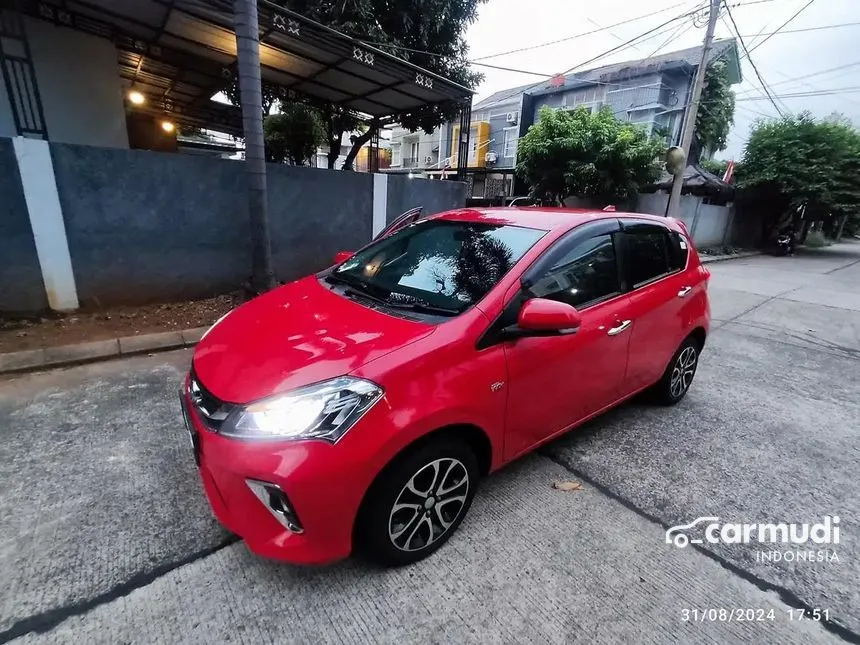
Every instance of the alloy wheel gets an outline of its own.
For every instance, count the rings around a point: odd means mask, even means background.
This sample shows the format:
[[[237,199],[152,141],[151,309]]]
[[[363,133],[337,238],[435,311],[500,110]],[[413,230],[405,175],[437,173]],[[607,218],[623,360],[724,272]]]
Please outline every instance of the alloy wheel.
[[[695,371],[697,359],[697,352],[695,347],[691,346],[686,346],[678,357],[673,368],[670,383],[670,391],[671,395],[674,399],[678,399],[684,394],[691,384]]]
[[[389,539],[398,550],[410,552],[424,549],[444,536],[460,515],[466,503],[470,484],[468,470],[462,462],[454,458],[439,458],[423,466],[412,476],[398,494],[389,516]]]

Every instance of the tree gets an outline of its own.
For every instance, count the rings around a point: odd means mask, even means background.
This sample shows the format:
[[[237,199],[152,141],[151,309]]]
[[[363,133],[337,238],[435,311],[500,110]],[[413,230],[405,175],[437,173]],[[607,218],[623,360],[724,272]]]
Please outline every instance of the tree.
[[[824,221],[827,228],[832,228],[832,218],[848,218],[853,225],[860,213],[860,133],[844,118],[817,120],[806,112],[798,115],[788,115],[779,120],[757,121],[754,125],[745,149],[742,163],[737,170],[737,185],[743,191],[745,199],[768,212],[771,225],[780,226],[780,219],[802,207],[807,214],[807,221]]]
[[[728,166],[728,162],[723,160],[705,159],[700,159],[698,165],[705,170],[721,178],[722,178],[726,171]]]
[[[696,124],[693,144],[690,156],[690,163],[697,163],[705,150],[712,152],[720,151],[726,148],[728,134],[734,121],[735,95],[731,88],[727,62],[723,59],[717,59],[710,63],[705,73],[705,82],[696,119]]]
[[[335,2],[320,2],[316,0],[275,0],[277,4],[346,34],[357,38],[412,63],[467,87],[475,87],[484,76],[471,70],[467,62],[468,47],[465,41],[465,29],[476,19],[478,4],[487,0],[361,0],[346,0]],[[356,132],[362,115],[337,105],[320,106],[329,146],[329,168],[333,166],[340,152],[342,135],[347,132]],[[394,115],[395,119],[411,131],[422,129],[429,134],[438,126],[453,119],[459,114],[460,106],[449,102]],[[351,169],[360,148],[369,141],[382,125],[379,120],[371,120],[364,131],[354,137],[344,165],[344,169]],[[263,83],[263,115],[279,96],[277,87]],[[232,102],[238,106],[238,92],[231,92],[232,82],[225,91]]]
[[[532,126],[518,144],[518,158],[517,173],[530,184],[532,197],[559,202],[572,195],[594,198],[604,203],[622,201],[632,197],[641,186],[654,181],[659,176],[662,156],[665,150],[663,142],[649,136],[640,126],[617,120],[610,109],[605,107],[595,114],[584,108],[568,111],[543,107],[539,115],[539,122]]]
[[[264,118],[270,114],[271,110],[281,93],[281,88],[273,84],[261,81],[262,101],[262,114]],[[233,105],[240,106],[241,100],[238,79],[234,76],[223,89],[228,99]]]
[[[324,127],[317,111],[310,106],[300,103],[281,104],[281,112],[267,116],[264,120],[264,130],[267,161],[302,165],[313,156],[317,148],[326,138]]]

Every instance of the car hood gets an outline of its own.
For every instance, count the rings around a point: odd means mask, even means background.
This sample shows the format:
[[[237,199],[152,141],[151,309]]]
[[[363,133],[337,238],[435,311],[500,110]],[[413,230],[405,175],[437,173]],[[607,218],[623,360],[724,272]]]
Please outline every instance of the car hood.
[[[194,351],[193,368],[202,385],[221,400],[234,403],[245,403],[309,384],[346,374],[369,362],[432,333],[434,326],[381,313],[332,292],[315,277],[308,277],[276,289],[250,301],[231,312],[206,334]]]

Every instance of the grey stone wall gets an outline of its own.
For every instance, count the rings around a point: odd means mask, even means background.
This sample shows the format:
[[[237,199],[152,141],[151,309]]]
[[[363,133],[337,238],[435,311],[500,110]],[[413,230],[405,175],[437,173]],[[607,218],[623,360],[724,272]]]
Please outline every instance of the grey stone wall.
[[[373,174],[269,164],[268,172],[269,215],[274,266],[279,279],[289,281],[330,266],[336,251],[359,249],[372,238]]]
[[[134,303],[206,296],[234,289],[249,277],[251,266],[245,173],[241,162],[198,156],[56,144],[50,144],[79,298],[83,304]],[[326,267],[337,250],[362,247],[371,237],[372,199],[372,176],[363,174],[270,165],[268,177],[270,221],[274,264],[277,278],[287,281]]]
[[[48,305],[18,168],[11,138],[0,138],[0,311],[26,313],[45,309]]]
[[[391,222],[405,211],[422,205],[426,214],[432,214],[465,207],[467,185],[462,182],[446,180],[427,180],[391,174],[388,178],[387,203],[387,222]]]

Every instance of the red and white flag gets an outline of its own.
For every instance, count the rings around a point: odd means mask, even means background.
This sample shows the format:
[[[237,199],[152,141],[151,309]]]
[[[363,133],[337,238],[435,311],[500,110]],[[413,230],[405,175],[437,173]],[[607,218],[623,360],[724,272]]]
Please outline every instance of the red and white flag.
[[[731,183],[735,167],[735,163],[733,160],[729,160],[726,170],[721,180],[727,183]]]

